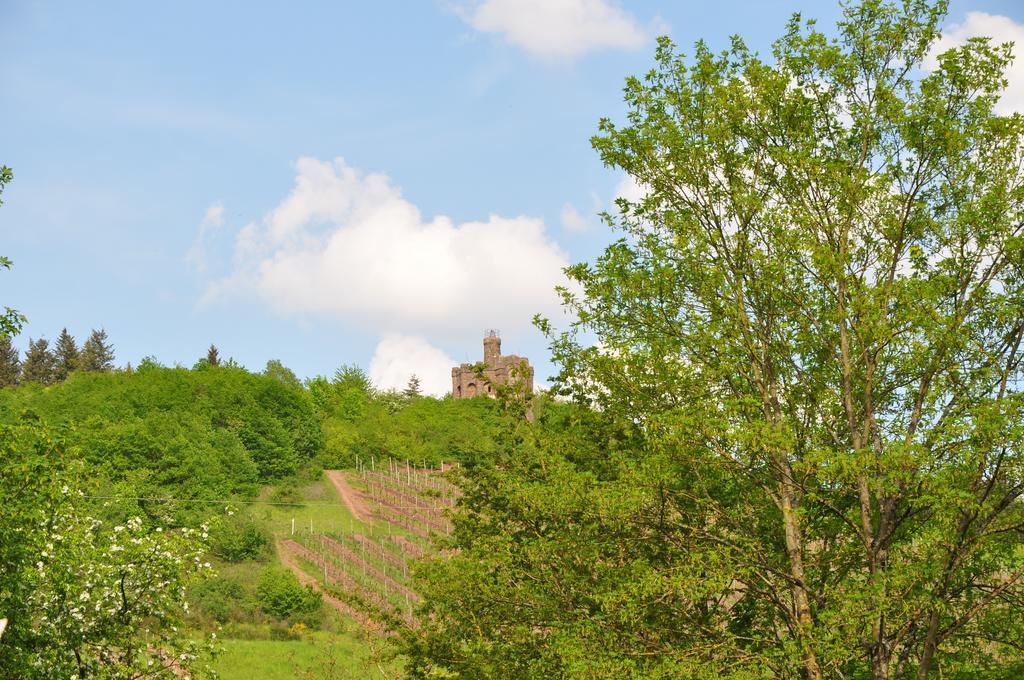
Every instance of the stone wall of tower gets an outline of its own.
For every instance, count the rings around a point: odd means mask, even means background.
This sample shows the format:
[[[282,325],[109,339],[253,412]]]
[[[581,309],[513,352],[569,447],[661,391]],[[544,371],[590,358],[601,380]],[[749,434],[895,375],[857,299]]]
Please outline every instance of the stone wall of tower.
[[[489,366],[497,364],[501,355],[501,341],[497,333],[492,331],[487,334],[483,340],[484,352],[484,363]]]
[[[478,373],[473,364],[462,364],[452,369],[452,395],[454,399],[470,398],[478,396],[495,396],[497,385],[521,384],[528,394],[532,393],[534,372],[527,359],[516,355],[500,355],[501,345],[500,339],[495,332],[490,332],[484,339],[484,370]]]

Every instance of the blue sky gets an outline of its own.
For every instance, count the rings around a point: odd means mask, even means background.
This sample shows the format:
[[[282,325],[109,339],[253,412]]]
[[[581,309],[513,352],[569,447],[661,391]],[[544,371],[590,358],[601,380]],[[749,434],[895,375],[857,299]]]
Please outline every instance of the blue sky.
[[[603,168],[588,143],[600,117],[622,118],[622,81],[651,67],[654,35],[665,32],[684,48],[700,37],[721,48],[734,32],[765,53],[794,10],[831,25],[838,11],[833,1],[734,0],[625,3],[608,0],[514,0],[347,3],[28,3],[0,0],[0,160],[16,172],[0,210],[0,252],[16,261],[14,270],[0,275],[0,302],[26,312],[30,323],[15,343],[24,348],[30,336],[54,339],[64,325],[81,340],[92,327],[105,327],[123,364],[152,354],[164,363],[192,365],[211,342],[253,370],[275,357],[303,376],[331,373],[342,362],[364,365],[382,385],[401,384],[413,370],[436,392],[449,385],[448,362],[479,360],[484,328],[500,328],[505,351],[530,356],[542,381],[552,374],[543,339],[528,323],[533,311],[558,313],[549,291],[564,263],[592,259],[614,237],[593,217],[623,189],[623,177]],[[1024,3],[1006,0],[953,1],[948,22],[953,39],[983,30],[1024,43]],[[1013,77],[1007,107],[1024,103],[1024,78]]]

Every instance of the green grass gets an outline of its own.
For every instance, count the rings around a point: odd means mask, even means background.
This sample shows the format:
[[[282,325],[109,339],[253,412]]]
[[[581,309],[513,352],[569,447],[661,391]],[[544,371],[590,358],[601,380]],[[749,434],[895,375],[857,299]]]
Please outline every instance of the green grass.
[[[366,643],[354,638],[321,632],[307,633],[302,640],[252,640],[228,639],[223,641],[224,651],[216,660],[214,667],[220,677],[226,680],[289,680],[296,678],[379,678],[383,677]]]
[[[263,524],[275,539],[292,537],[292,519],[296,537],[309,535],[312,523],[313,535],[357,532],[375,538],[397,534],[405,536],[411,540],[422,541],[417,535],[395,525],[389,526],[385,520],[376,519],[363,523],[353,517],[329,480],[324,477],[298,488],[303,501],[295,505],[282,505],[265,502],[271,495],[271,488],[265,489],[259,500],[250,504],[249,511],[255,519]],[[360,489],[364,488],[358,479],[351,480],[354,487]]]
[[[360,523],[355,521],[329,481],[325,478],[303,485],[299,490],[304,502],[297,505],[274,505],[258,503],[252,505],[253,515],[261,520],[275,537],[284,537],[291,534],[292,519],[294,520],[296,533],[308,533],[311,522],[315,533],[349,530],[350,525],[359,530]]]

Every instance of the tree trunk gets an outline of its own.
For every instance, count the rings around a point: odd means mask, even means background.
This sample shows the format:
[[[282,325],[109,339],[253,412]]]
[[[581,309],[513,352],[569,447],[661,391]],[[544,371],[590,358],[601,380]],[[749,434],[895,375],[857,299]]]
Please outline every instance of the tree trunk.
[[[783,517],[786,546],[790,564],[791,575],[794,581],[792,590],[799,629],[800,641],[804,654],[804,667],[809,680],[821,680],[822,674],[812,643],[806,638],[813,626],[802,560],[802,537],[800,525],[794,507],[795,494],[789,466],[783,462],[779,468],[783,478],[780,482],[780,507]]]
[[[938,612],[933,610],[929,622],[929,627],[925,641],[918,673],[918,680],[926,680],[934,655],[937,645],[939,618]]]

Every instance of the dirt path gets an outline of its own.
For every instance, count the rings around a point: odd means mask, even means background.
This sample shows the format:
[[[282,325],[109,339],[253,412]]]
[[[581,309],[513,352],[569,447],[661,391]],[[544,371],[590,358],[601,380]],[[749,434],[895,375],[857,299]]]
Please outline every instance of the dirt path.
[[[384,626],[357,609],[325,592],[316,578],[304,571],[298,563],[293,555],[278,542],[276,546],[278,556],[280,563],[294,573],[301,584],[311,586],[320,593],[327,604],[343,614],[353,619],[371,631],[382,634],[387,632]]]
[[[328,479],[333,485],[355,519],[361,522],[368,522],[372,520],[373,513],[361,493],[351,487],[348,483],[343,472],[338,470],[325,470],[324,472]]]

